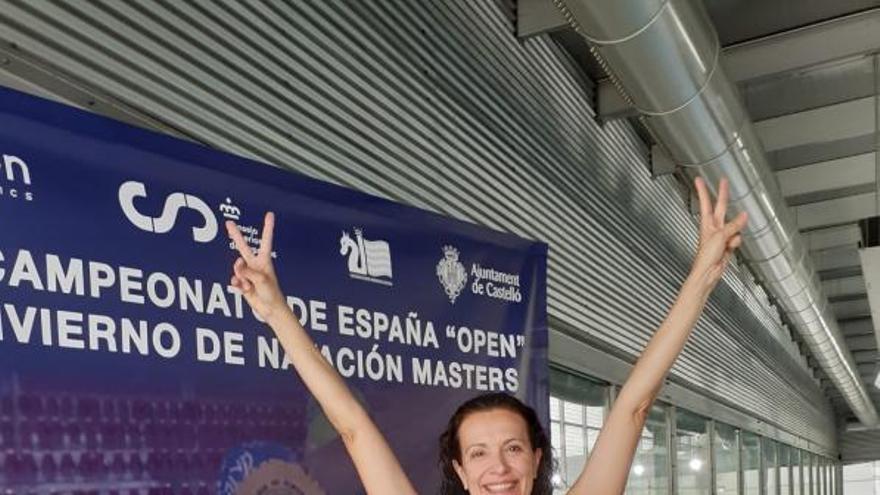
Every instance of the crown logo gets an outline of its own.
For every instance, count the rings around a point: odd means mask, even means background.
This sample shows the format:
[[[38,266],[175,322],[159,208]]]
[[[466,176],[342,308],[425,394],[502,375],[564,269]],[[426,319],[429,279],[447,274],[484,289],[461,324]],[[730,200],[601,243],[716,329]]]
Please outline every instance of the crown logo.
[[[443,247],[443,258],[437,263],[436,272],[439,281],[445,292],[453,305],[465,286],[467,281],[467,272],[464,266],[459,260],[459,251],[453,246],[447,245]]]

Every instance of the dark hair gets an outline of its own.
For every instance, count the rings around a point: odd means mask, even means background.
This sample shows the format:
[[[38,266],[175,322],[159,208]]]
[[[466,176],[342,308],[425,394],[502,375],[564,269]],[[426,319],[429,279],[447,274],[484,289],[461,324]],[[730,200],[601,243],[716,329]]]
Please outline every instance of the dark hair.
[[[439,460],[443,478],[440,491],[440,495],[468,495],[453,466],[453,461],[461,462],[461,453],[458,433],[463,420],[473,413],[499,409],[504,409],[520,415],[527,425],[532,450],[541,449],[542,453],[536,477],[531,495],[552,495],[551,477],[553,470],[553,457],[549,440],[534,410],[514,397],[504,393],[488,393],[468,400],[459,407],[450,419],[446,429],[439,438],[440,455]]]

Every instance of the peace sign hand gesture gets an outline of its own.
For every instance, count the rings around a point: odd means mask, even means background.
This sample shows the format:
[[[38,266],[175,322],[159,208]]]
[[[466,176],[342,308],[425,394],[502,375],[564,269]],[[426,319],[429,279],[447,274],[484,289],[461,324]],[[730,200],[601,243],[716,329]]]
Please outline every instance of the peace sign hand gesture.
[[[729,185],[726,179],[721,179],[717,200],[713,208],[707,187],[703,179],[698,177],[694,180],[700,204],[700,235],[698,249],[691,272],[698,276],[704,283],[706,289],[711,290],[719,281],[734,250],[742,244],[742,238],[740,233],[747,223],[747,214],[742,212],[729,222],[725,221],[726,212],[729,193]]]
[[[239,289],[250,306],[263,320],[268,322],[286,309],[286,304],[277,279],[271,257],[274,225],[274,216],[273,212],[266,212],[259,250],[255,254],[250,248],[236,225],[231,221],[226,222],[227,232],[234,243],[240,256],[234,263],[233,268],[234,273],[231,279],[231,285]]]

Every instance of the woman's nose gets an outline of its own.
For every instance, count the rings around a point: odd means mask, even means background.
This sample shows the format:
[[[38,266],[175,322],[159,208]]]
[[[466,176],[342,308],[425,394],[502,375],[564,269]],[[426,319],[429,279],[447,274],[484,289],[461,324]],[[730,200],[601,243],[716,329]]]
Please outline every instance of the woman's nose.
[[[503,453],[500,453],[494,456],[492,469],[493,473],[502,474],[507,473],[510,469],[510,465],[508,460]]]

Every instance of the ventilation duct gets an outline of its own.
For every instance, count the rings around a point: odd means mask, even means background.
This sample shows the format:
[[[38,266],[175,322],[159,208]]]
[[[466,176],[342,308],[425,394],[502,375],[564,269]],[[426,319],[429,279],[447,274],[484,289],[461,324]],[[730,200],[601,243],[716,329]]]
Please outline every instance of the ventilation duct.
[[[624,97],[639,111],[644,122],[673,160],[693,176],[701,176],[714,188],[723,176],[730,181],[730,215],[745,211],[749,216],[742,253],[809,347],[820,366],[841,392],[860,421],[867,426],[877,425],[877,414],[844,341],[805,246],[785,205],[760,143],[735,88],[720,65],[720,42],[701,3],[687,0],[554,0],[570,25],[590,42],[594,52]]]

